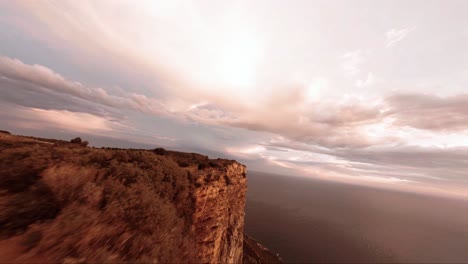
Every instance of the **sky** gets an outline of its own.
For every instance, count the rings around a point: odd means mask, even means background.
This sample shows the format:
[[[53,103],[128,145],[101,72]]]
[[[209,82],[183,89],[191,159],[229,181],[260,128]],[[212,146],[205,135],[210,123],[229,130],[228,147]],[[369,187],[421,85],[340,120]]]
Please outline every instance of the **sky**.
[[[88,139],[95,146],[149,147],[162,146],[171,149],[202,152],[212,157],[226,157],[239,160],[250,169],[407,191],[468,198],[468,17],[468,0],[380,1],[368,0],[284,1],[274,0],[242,1],[64,0],[56,1],[0,0],[0,127],[14,133],[67,139],[75,135]]]

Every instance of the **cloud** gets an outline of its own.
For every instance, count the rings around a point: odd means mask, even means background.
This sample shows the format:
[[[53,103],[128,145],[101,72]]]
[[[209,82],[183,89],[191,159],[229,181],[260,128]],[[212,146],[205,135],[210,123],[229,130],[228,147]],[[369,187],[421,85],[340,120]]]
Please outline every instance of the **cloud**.
[[[74,133],[85,133],[98,135],[118,130],[122,128],[122,125],[117,122],[114,122],[105,118],[87,113],[79,112],[72,112],[65,110],[47,110],[35,108],[23,107],[10,104],[2,104],[0,118],[4,124],[18,128],[37,130],[65,130]]]
[[[386,32],[386,48],[389,48],[393,46],[397,43],[401,41],[405,38],[406,38],[409,33],[414,30],[414,28],[410,28],[396,29],[395,28]]]
[[[360,66],[364,60],[363,57],[363,52],[360,50],[356,50],[354,51],[345,53],[345,54],[341,56],[341,66],[347,76],[355,76],[361,72]]]
[[[467,179],[468,162],[465,158],[468,154],[468,147],[457,147],[444,149],[438,148],[429,148],[414,146],[375,146],[364,148],[331,148],[325,149],[317,145],[293,141],[284,138],[276,137],[269,141],[264,141],[260,144],[264,149],[255,153],[259,157],[265,156],[276,163],[289,168],[297,173],[329,180],[343,181],[349,183],[365,183],[373,187],[397,188],[401,190],[443,193],[451,196],[452,191],[466,185]],[[280,149],[279,151],[267,151],[270,147]]]
[[[468,129],[468,94],[462,94],[454,96],[442,97],[434,95],[424,94],[395,94],[385,99],[390,107],[389,114],[396,118],[395,125],[404,126],[409,126],[420,129],[436,131],[455,131]]]
[[[0,101],[4,110],[2,116],[3,123],[11,127],[36,130],[59,129],[73,132],[77,131],[85,133],[102,135],[103,130],[108,137],[125,139],[143,143],[176,140],[168,133],[162,135],[150,130],[143,130],[140,124],[131,118],[137,113],[143,116],[147,116],[177,119],[188,119],[184,116],[174,115],[160,100],[140,94],[122,91],[117,94],[110,94],[105,88],[88,86],[76,81],[69,80],[49,68],[39,65],[28,65],[16,59],[0,56]],[[138,126],[137,131],[133,126]]]
[[[373,73],[371,72],[369,72],[364,80],[360,79],[356,81],[356,86],[359,88],[363,88],[371,86],[375,83],[375,77]]]
[[[106,119],[86,113],[72,112],[64,110],[46,110],[33,108],[26,111],[26,115],[33,120],[36,120],[31,123],[41,124],[42,128],[46,124],[56,128],[62,128],[71,131],[87,132],[94,131],[99,131],[103,132],[112,130],[112,122]]]
[[[25,64],[19,60],[6,57],[0,55],[0,92],[3,98],[8,98],[19,104],[27,106],[39,107],[31,104],[43,103],[40,107],[49,109],[72,110],[70,111],[85,112],[92,111],[93,114],[110,115],[118,115],[118,110],[127,109],[149,113],[165,115],[169,111],[158,101],[141,94],[131,93],[125,93],[119,96],[109,94],[105,89],[98,87],[89,87],[77,82],[68,80],[59,74],[48,68],[41,65],[31,65]]]
[[[295,141],[319,145],[327,148],[346,147],[359,148],[379,145],[406,144],[420,146],[436,145],[441,146],[464,146],[462,132],[468,130],[467,94],[444,98],[431,95],[417,94],[395,94],[380,98],[375,98],[352,96],[346,96],[339,98],[322,98],[312,101],[306,100],[303,94],[307,92],[306,88],[297,87],[288,89],[291,94],[283,101],[272,98],[252,107],[225,108],[220,105],[210,104],[199,105],[191,107],[189,111],[179,113],[189,115],[190,119],[204,124],[228,126],[276,134]],[[283,97],[280,92],[277,97]]]
[[[130,92],[133,87],[125,87],[125,92],[116,94],[105,88],[94,87],[69,80],[49,68],[38,65],[27,65],[18,60],[2,57],[0,61],[0,92],[3,97],[21,105],[49,110],[62,110],[82,112],[117,120],[125,120],[128,111],[136,111],[151,115],[200,123],[211,126],[226,126],[277,134],[297,141],[316,144],[329,148],[342,147],[362,147],[411,141],[415,137],[410,135],[400,135],[400,131],[407,132],[406,126],[417,130],[442,131],[465,130],[465,114],[461,108],[451,109],[448,115],[433,109],[408,109],[408,105],[403,105],[406,99],[399,95],[389,98],[384,97],[339,96],[332,98],[317,96],[309,98],[310,89],[304,85],[292,85],[272,86],[267,89],[241,90],[221,85],[203,86],[196,82],[187,85],[162,85],[163,94],[156,98],[152,92],[145,94]],[[43,32],[45,38],[69,44],[80,56],[104,61],[110,66],[126,64],[139,76],[151,73],[158,80],[168,79],[174,84],[174,76],[189,80],[207,65],[192,64],[199,61],[210,62],[214,54],[197,52],[205,49],[206,44],[224,46],[224,42],[213,37],[217,29],[208,27],[195,8],[190,7],[176,8],[160,11],[157,5],[152,9],[129,5],[126,19],[116,16],[119,6],[106,11],[105,4],[90,2],[71,10],[75,5],[73,1],[65,1],[54,4],[39,4],[24,2],[15,11],[27,15],[24,22],[32,27],[38,24],[51,29]],[[341,66],[347,75],[354,78],[361,73],[366,51],[354,50],[341,56]],[[406,36],[412,29],[393,29],[387,32],[388,45],[392,45]],[[375,84],[375,75],[369,72],[365,77],[356,80],[355,84],[362,88]],[[177,35],[167,30],[167,24],[179,28],[184,31]],[[186,21],[193,21],[189,28],[183,29]],[[165,36],[166,41],[157,41],[157,37]],[[194,40],[193,45],[186,45],[188,39]],[[153,34],[138,35],[145,30]],[[135,24],[143,27],[135,31]],[[152,43],[153,47],[140,43]],[[76,16],[85,18],[77,21]],[[122,63],[113,63],[118,59]]]
[[[40,65],[29,65],[17,60],[0,56],[0,93],[3,99],[23,106],[47,110],[64,110],[72,112],[86,113],[112,120],[123,121],[126,117],[125,111],[133,111],[182,121],[197,122],[207,125],[234,127],[277,134],[299,142],[311,143],[330,148],[343,147],[363,147],[395,143],[409,143],[425,131],[441,138],[445,133],[468,130],[468,94],[449,97],[438,97],[434,95],[416,94],[395,94],[382,98],[369,98],[357,96],[350,96],[307,99],[308,87],[300,86],[281,87],[273,94],[260,100],[255,104],[244,104],[240,102],[224,105],[224,99],[211,98],[195,105],[190,101],[179,100],[174,104],[171,99],[163,100],[136,93],[122,92],[118,94],[110,94],[104,88],[92,87],[67,79],[50,69]]]
[[[362,147],[373,143],[366,138],[361,136],[357,128],[362,125],[378,121],[381,117],[378,105],[374,103],[366,103],[356,98],[349,98],[345,99],[333,99],[329,100],[323,99],[312,102],[306,102],[299,100],[290,103],[285,109],[281,109],[281,106],[271,105],[262,106],[258,109],[252,109],[251,111],[243,112],[234,120],[226,123],[227,125],[245,128],[250,130],[271,132],[294,140],[311,143],[312,142],[328,147],[349,146]]]
[[[374,166],[383,166],[403,169],[404,168],[414,168],[423,170],[428,173],[434,169],[450,169],[454,170],[457,169],[461,174],[468,166],[468,161],[464,158],[468,153],[468,148],[464,147],[460,148],[441,149],[433,148],[428,149],[426,148],[414,146],[400,146],[402,147],[384,148],[350,149],[341,149],[333,151],[333,155],[347,160],[364,164],[371,164]],[[449,177],[456,177],[456,175],[446,176]]]

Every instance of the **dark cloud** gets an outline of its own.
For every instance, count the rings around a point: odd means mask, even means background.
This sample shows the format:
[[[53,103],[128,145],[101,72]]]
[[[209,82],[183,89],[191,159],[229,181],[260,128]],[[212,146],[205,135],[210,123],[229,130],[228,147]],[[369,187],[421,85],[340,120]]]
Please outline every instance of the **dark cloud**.
[[[262,142],[261,145],[267,148],[277,148],[291,151],[289,155],[301,157],[297,160],[281,159],[279,161],[296,165],[300,168],[311,168],[311,171],[318,170],[325,175],[329,172],[358,177],[363,176],[371,176],[388,178],[393,177],[401,179],[419,182],[448,183],[459,184],[463,186],[468,183],[468,147],[457,147],[447,148],[431,147],[409,146],[393,146],[389,147],[381,146],[362,148],[334,148],[326,149],[316,145],[312,145],[295,141],[285,140],[281,141]]]
[[[20,105],[45,109],[55,109],[89,113],[104,116],[119,116],[123,109],[139,111],[147,113],[158,114],[163,115],[168,113],[164,106],[159,101],[141,94],[127,93],[118,96],[109,94],[104,88],[94,87],[89,87],[77,82],[68,80],[59,74],[48,68],[40,65],[29,65],[17,60],[0,56],[0,92],[3,99]]]
[[[120,119],[124,116],[114,108],[77,97],[68,95],[64,93],[58,93],[29,82],[20,81],[6,78],[0,78],[0,92],[2,101],[14,103],[22,106],[50,110],[55,109],[62,110],[66,110],[74,112],[84,112],[103,117],[110,116],[116,119]]]
[[[368,164],[368,168],[363,167],[360,165],[351,165],[354,166],[361,166],[360,169],[368,169],[373,168],[376,171],[382,172],[386,170],[398,172],[402,175],[411,175],[411,173],[418,173],[423,176],[431,176],[435,178],[446,179],[451,179],[459,181],[468,181],[468,148],[464,147],[444,149],[436,148],[412,147],[395,147],[393,148],[369,149],[358,149],[336,150],[334,153],[335,156],[348,161],[360,164]]]
[[[386,148],[380,149],[374,149],[370,148],[366,149],[348,149],[344,150],[340,149],[333,152],[336,156],[345,158],[348,160],[365,163],[398,166],[412,167],[427,168],[431,169],[436,168],[452,168],[456,167],[460,168],[468,168],[468,148],[465,147],[445,149],[435,148],[413,147],[395,147],[390,149]]]
[[[396,94],[385,99],[390,109],[388,114],[396,119],[395,125],[402,126],[408,126],[420,129],[440,131],[443,130],[448,131],[468,129],[468,94],[463,94],[455,96],[445,97],[441,97],[433,95],[423,94]]]

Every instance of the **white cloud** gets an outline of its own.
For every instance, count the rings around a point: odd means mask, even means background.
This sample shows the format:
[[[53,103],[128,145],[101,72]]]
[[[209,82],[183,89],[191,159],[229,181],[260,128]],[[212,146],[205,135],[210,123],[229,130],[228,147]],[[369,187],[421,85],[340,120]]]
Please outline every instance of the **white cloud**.
[[[408,36],[409,33],[414,30],[414,28],[410,28],[396,29],[395,28],[386,32],[386,47],[389,48],[401,41]]]
[[[16,106],[11,105],[7,105],[1,108],[2,112],[0,118],[5,122],[20,128],[39,130],[64,130],[76,133],[76,132],[100,135],[103,133],[108,133],[112,131],[121,129],[123,126],[117,122],[112,121],[102,117],[87,113],[79,112],[72,112],[64,110],[46,110],[42,109]]]
[[[376,79],[375,78],[374,74],[371,72],[369,72],[366,77],[365,79],[360,79],[356,81],[356,86],[360,88],[368,87],[373,85],[374,84]]]
[[[106,119],[86,113],[71,112],[64,110],[47,110],[31,108],[27,110],[27,116],[31,118],[42,125],[49,124],[55,127],[60,128],[66,129],[70,131],[78,131],[82,132],[97,131],[108,131],[112,130],[113,123]]]
[[[364,59],[363,58],[363,52],[360,50],[356,50],[354,51],[345,53],[345,54],[341,56],[341,66],[347,76],[355,76],[361,72],[360,66]]]

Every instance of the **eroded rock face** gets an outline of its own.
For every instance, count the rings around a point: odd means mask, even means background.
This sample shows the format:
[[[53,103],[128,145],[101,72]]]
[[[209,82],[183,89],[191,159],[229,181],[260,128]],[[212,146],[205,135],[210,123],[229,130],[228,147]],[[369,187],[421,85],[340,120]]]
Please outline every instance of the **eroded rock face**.
[[[243,235],[245,199],[247,189],[246,182],[246,167],[236,162],[234,162],[221,169],[214,169],[210,168],[199,171],[196,177],[196,186],[200,186],[194,191],[195,205],[195,210],[192,219],[192,228],[195,235],[198,248],[198,261],[205,263],[242,263],[243,245]]]

